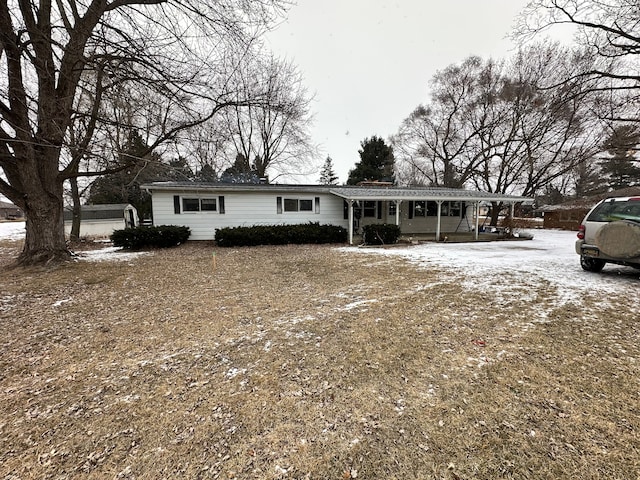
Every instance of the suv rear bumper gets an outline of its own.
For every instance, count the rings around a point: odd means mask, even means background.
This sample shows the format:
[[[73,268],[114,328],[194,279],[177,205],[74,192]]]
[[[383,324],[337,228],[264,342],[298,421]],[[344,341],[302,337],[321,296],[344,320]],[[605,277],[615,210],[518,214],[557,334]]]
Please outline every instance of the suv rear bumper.
[[[626,259],[614,258],[606,255],[595,245],[585,243],[584,240],[577,240],[575,243],[575,250],[578,255],[599,259],[606,262],[630,266],[637,268],[640,268],[640,257]]]

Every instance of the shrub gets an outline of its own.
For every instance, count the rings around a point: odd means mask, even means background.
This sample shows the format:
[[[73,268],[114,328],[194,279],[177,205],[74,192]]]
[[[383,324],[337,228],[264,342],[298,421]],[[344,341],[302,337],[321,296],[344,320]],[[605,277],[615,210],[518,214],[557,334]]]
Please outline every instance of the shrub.
[[[397,243],[400,234],[400,230],[399,226],[392,224],[373,224],[363,226],[363,242],[367,245],[375,245],[392,244]]]
[[[110,238],[115,246],[133,250],[141,249],[147,247],[166,248],[176,246],[186,241],[190,235],[190,231],[189,227],[179,226],[163,225],[161,226],[144,226],[114,231]]]
[[[347,232],[345,228],[333,225],[322,225],[315,223],[288,225],[276,225],[241,227],[231,227],[216,229],[215,239],[218,246],[227,247],[268,245],[344,243],[347,238]]]

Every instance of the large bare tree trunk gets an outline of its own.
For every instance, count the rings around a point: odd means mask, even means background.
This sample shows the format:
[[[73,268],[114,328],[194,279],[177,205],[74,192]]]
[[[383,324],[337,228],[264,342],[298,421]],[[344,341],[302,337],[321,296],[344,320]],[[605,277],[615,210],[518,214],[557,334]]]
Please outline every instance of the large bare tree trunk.
[[[63,204],[63,183],[57,176],[42,174],[42,169],[40,178],[33,178],[23,183],[25,192],[24,199],[20,204],[25,214],[26,220],[26,234],[23,249],[17,260],[17,264],[25,266],[55,263],[70,259],[71,255],[66,243],[64,229]],[[28,176],[29,172],[23,171],[22,176]]]

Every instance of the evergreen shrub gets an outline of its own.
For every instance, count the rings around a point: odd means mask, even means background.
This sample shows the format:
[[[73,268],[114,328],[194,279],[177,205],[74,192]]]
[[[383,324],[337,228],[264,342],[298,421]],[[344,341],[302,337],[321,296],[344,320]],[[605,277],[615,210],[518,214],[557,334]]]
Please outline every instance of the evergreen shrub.
[[[392,224],[373,224],[363,226],[363,242],[367,245],[374,245],[393,244],[397,243],[401,232],[399,226]]]
[[[312,222],[307,224],[285,225],[265,225],[245,227],[231,227],[216,229],[215,239],[218,246],[223,247],[254,246],[261,245],[307,244],[345,243],[347,239],[347,232],[344,227],[329,225],[322,225]]]
[[[128,228],[114,231],[110,238],[114,246],[132,250],[136,250],[144,248],[164,248],[173,247],[179,245],[187,240],[191,233],[189,227],[182,226],[162,225],[160,226],[143,226],[132,228]]]

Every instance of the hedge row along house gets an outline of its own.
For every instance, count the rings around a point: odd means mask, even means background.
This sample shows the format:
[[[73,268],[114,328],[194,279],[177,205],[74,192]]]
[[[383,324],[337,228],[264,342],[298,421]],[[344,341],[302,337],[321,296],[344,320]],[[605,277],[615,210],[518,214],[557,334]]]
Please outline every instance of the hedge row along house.
[[[216,229],[227,227],[316,223],[342,226],[347,230],[350,245],[365,224],[390,223],[399,226],[403,236],[426,235],[438,240],[448,233],[473,232],[478,236],[477,211],[481,203],[498,202],[514,207],[517,203],[532,203],[532,198],[458,189],[417,187],[308,185],[199,183],[187,182],[155,182],[140,186],[152,195],[152,212],[154,225],[177,225],[190,227],[192,240],[214,240]]]

